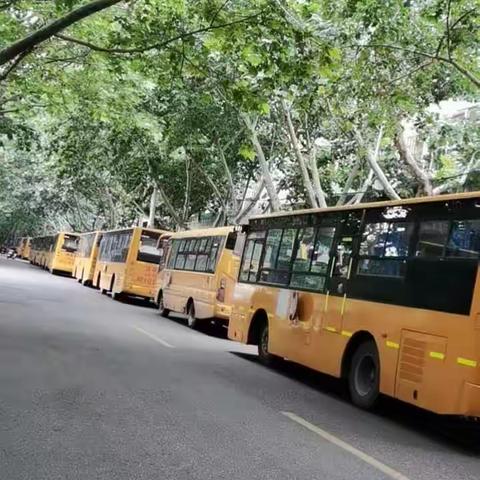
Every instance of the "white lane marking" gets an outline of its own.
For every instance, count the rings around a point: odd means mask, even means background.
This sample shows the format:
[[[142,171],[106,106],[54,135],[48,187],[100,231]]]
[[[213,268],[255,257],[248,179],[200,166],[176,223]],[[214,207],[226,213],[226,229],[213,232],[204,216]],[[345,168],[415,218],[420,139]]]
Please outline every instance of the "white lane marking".
[[[175,348],[175,346],[171,344],[157,336],[141,328],[134,325],[132,325],[132,328],[141,333],[145,335],[164,346],[170,348]]]
[[[350,453],[383,473],[387,476],[395,480],[410,480],[406,476],[402,474],[365,453],[357,449],[351,445],[320,428],[291,412],[280,412],[285,416],[323,438],[324,439]]]

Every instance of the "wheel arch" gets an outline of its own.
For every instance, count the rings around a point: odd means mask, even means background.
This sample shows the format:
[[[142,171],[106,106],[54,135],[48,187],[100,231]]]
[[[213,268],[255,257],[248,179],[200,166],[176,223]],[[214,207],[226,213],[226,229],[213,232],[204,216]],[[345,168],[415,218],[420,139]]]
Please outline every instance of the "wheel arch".
[[[360,330],[353,335],[350,339],[345,349],[342,357],[341,366],[341,378],[346,379],[348,376],[350,368],[353,355],[360,345],[368,341],[373,341],[378,351],[377,341],[374,336],[368,331],[364,330]]]
[[[193,298],[193,297],[190,296],[187,301],[185,305],[185,311],[187,314],[190,307],[190,305],[194,305],[193,306],[195,310],[195,302]]]
[[[261,330],[261,326],[268,322],[268,314],[263,308],[259,308],[254,314],[250,322],[247,339],[247,344],[251,344],[258,345],[260,337]]]
[[[156,296],[156,302],[158,306],[159,304],[161,295],[162,297],[163,295],[163,288],[159,288],[158,292]]]
[[[113,290],[115,282],[115,272],[112,276],[110,284],[110,292],[113,292]]]

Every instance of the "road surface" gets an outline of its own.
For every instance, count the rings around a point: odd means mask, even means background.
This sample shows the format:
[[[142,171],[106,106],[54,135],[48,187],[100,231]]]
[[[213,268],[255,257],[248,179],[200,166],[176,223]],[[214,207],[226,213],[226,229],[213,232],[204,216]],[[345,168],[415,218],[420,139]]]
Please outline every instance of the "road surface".
[[[480,453],[438,433],[435,418],[388,400],[377,413],[360,412],[341,396],[338,382],[292,365],[273,372],[259,364],[253,348],[227,341],[222,332],[211,328],[203,332],[190,331],[181,320],[162,319],[154,309],[141,304],[117,302],[70,279],[52,275],[22,261],[0,258],[0,480],[113,479],[173,479],[286,480],[299,479],[392,480],[480,479]]]

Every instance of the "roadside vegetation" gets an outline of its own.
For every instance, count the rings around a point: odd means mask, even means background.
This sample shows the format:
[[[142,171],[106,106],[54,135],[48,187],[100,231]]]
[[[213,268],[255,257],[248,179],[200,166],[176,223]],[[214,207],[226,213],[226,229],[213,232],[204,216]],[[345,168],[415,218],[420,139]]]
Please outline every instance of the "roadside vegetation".
[[[480,27],[480,0],[177,0],[86,1],[0,0],[0,243],[6,239],[64,229],[85,231],[130,225],[143,219],[171,229],[188,227],[194,219],[217,225],[240,223],[252,213],[357,203],[373,199],[398,198],[480,189]]]

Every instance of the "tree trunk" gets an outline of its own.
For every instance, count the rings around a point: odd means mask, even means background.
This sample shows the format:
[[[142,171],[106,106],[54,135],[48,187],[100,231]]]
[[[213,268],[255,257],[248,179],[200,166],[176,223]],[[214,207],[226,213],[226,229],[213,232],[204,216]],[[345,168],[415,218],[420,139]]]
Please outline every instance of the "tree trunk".
[[[155,228],[155,217],[157,201],[157,188],[154,184],[150,202],[149,217],[147,226],[149,227],[147,228]]]
[[[395,143],[401,159],[405,161],[410,167],[414,175],[417,179],[422,185],[424,190],[427,195],[433,195],[433,189],[430,177],[426,171],[421,168],[414,155],[411,150],[407,144],[405,136],[405,131],[402,127],[402,130],[398,134],[396,138]]]
[[[0,50],[0,66],[12,60],[19,55],[29,51],[41,43],[73,24],[89,16],[114,5],[122,0],[95,0],[74,10],[34,32],[6,47]]]
[[[271,201],[272,209],[275,212],[281,210],[280,201],[272,178],[268,166],[262,147],[259,141],[255,130],[255,126],[247,114],[242,114],[242,118],[250,133],[251,140],[257,155],[259,161],[260,167],[267,192]]]
[[[235,187],[232,174],[229,167],[223,150],[220,145],[218,145],[219,155],[225,170],[229,187],[230,194],[231,198],[231,204],[235,212],[239,208],[237,200],[235,193]]]
[[[362,202],[364,196],[368,189],[371,185],[374,179],[374,173],[373,169],[370,169],[368,174],[363,184],[362,185],[360,192],[358,192],[348,203],[347,201],[347,205],[353,204],[357,204]]]
[[[184,223],[186,223],[188,219],[190,206],[191,180],[191,173],[190,169],[191,165],[191,161],[187,156],[186,161],[186,183],[184,203],[183,210],[182,218]]]
[[[289,135],[297,161],[299,165],[303,181],[307,194],[308,199],[311,207],[318,207],[318,204],[315,195],[312,183],[310,179],[304,157],[294,128],[289,110],[284,99],[282,99],[281,102],[282,110],[287,124]]]
[[[225,222],[225,213],[222,207],[221,207],[218,212],[217,216],[214,221],[213,226],[213,227],[217,227],[222,226]]]
[[[314,146],[310,153],[310,169],[312,173],[312,177],[315,195],[317,200],[318,206],[321,208],[326,208],[328,207],[325,193],[321,185],[319,173],[316,160],[316,150]]]
[[[400,196],[396,192],[383,171],[378,162],[378,158],[380,153],[380,146],[383,135],[383,125],[379,131],[375,148],[373,152],[366,146],[362,136],[360,132],[356,129],[354,130],[355,136],[359,145],[366,149],[367,153],[367,159],[369,164],[371,168],[382,185],[386,194],[387,194],[389,198],[395,200],[399,200]]]
[[[160,185],[156,182],[157,191],[160,196],[162,201],[172,217],[177,226],[181,228],[185,228],[185,224],[182,218],[179,216],[170,200],[163,189],[162,189]]]
[[[249,200],[245,206],[244,206],[240,212],[238,212],[234,219],[234,223],[239,224],[249,213],[253,209],[255,205],[258,201],[265,187],[265,183],[263,177],[259,181],[256,189],[251,200]]]
[[[357,159],[354,165],[349,174],[345,183],[343,191],[336,204],[338,206],[340,206],[344,204],[346,200],[348,193],[350,190],[352,186],[354,180],[358,174],[360,166],[360,162],[358,158]]]

